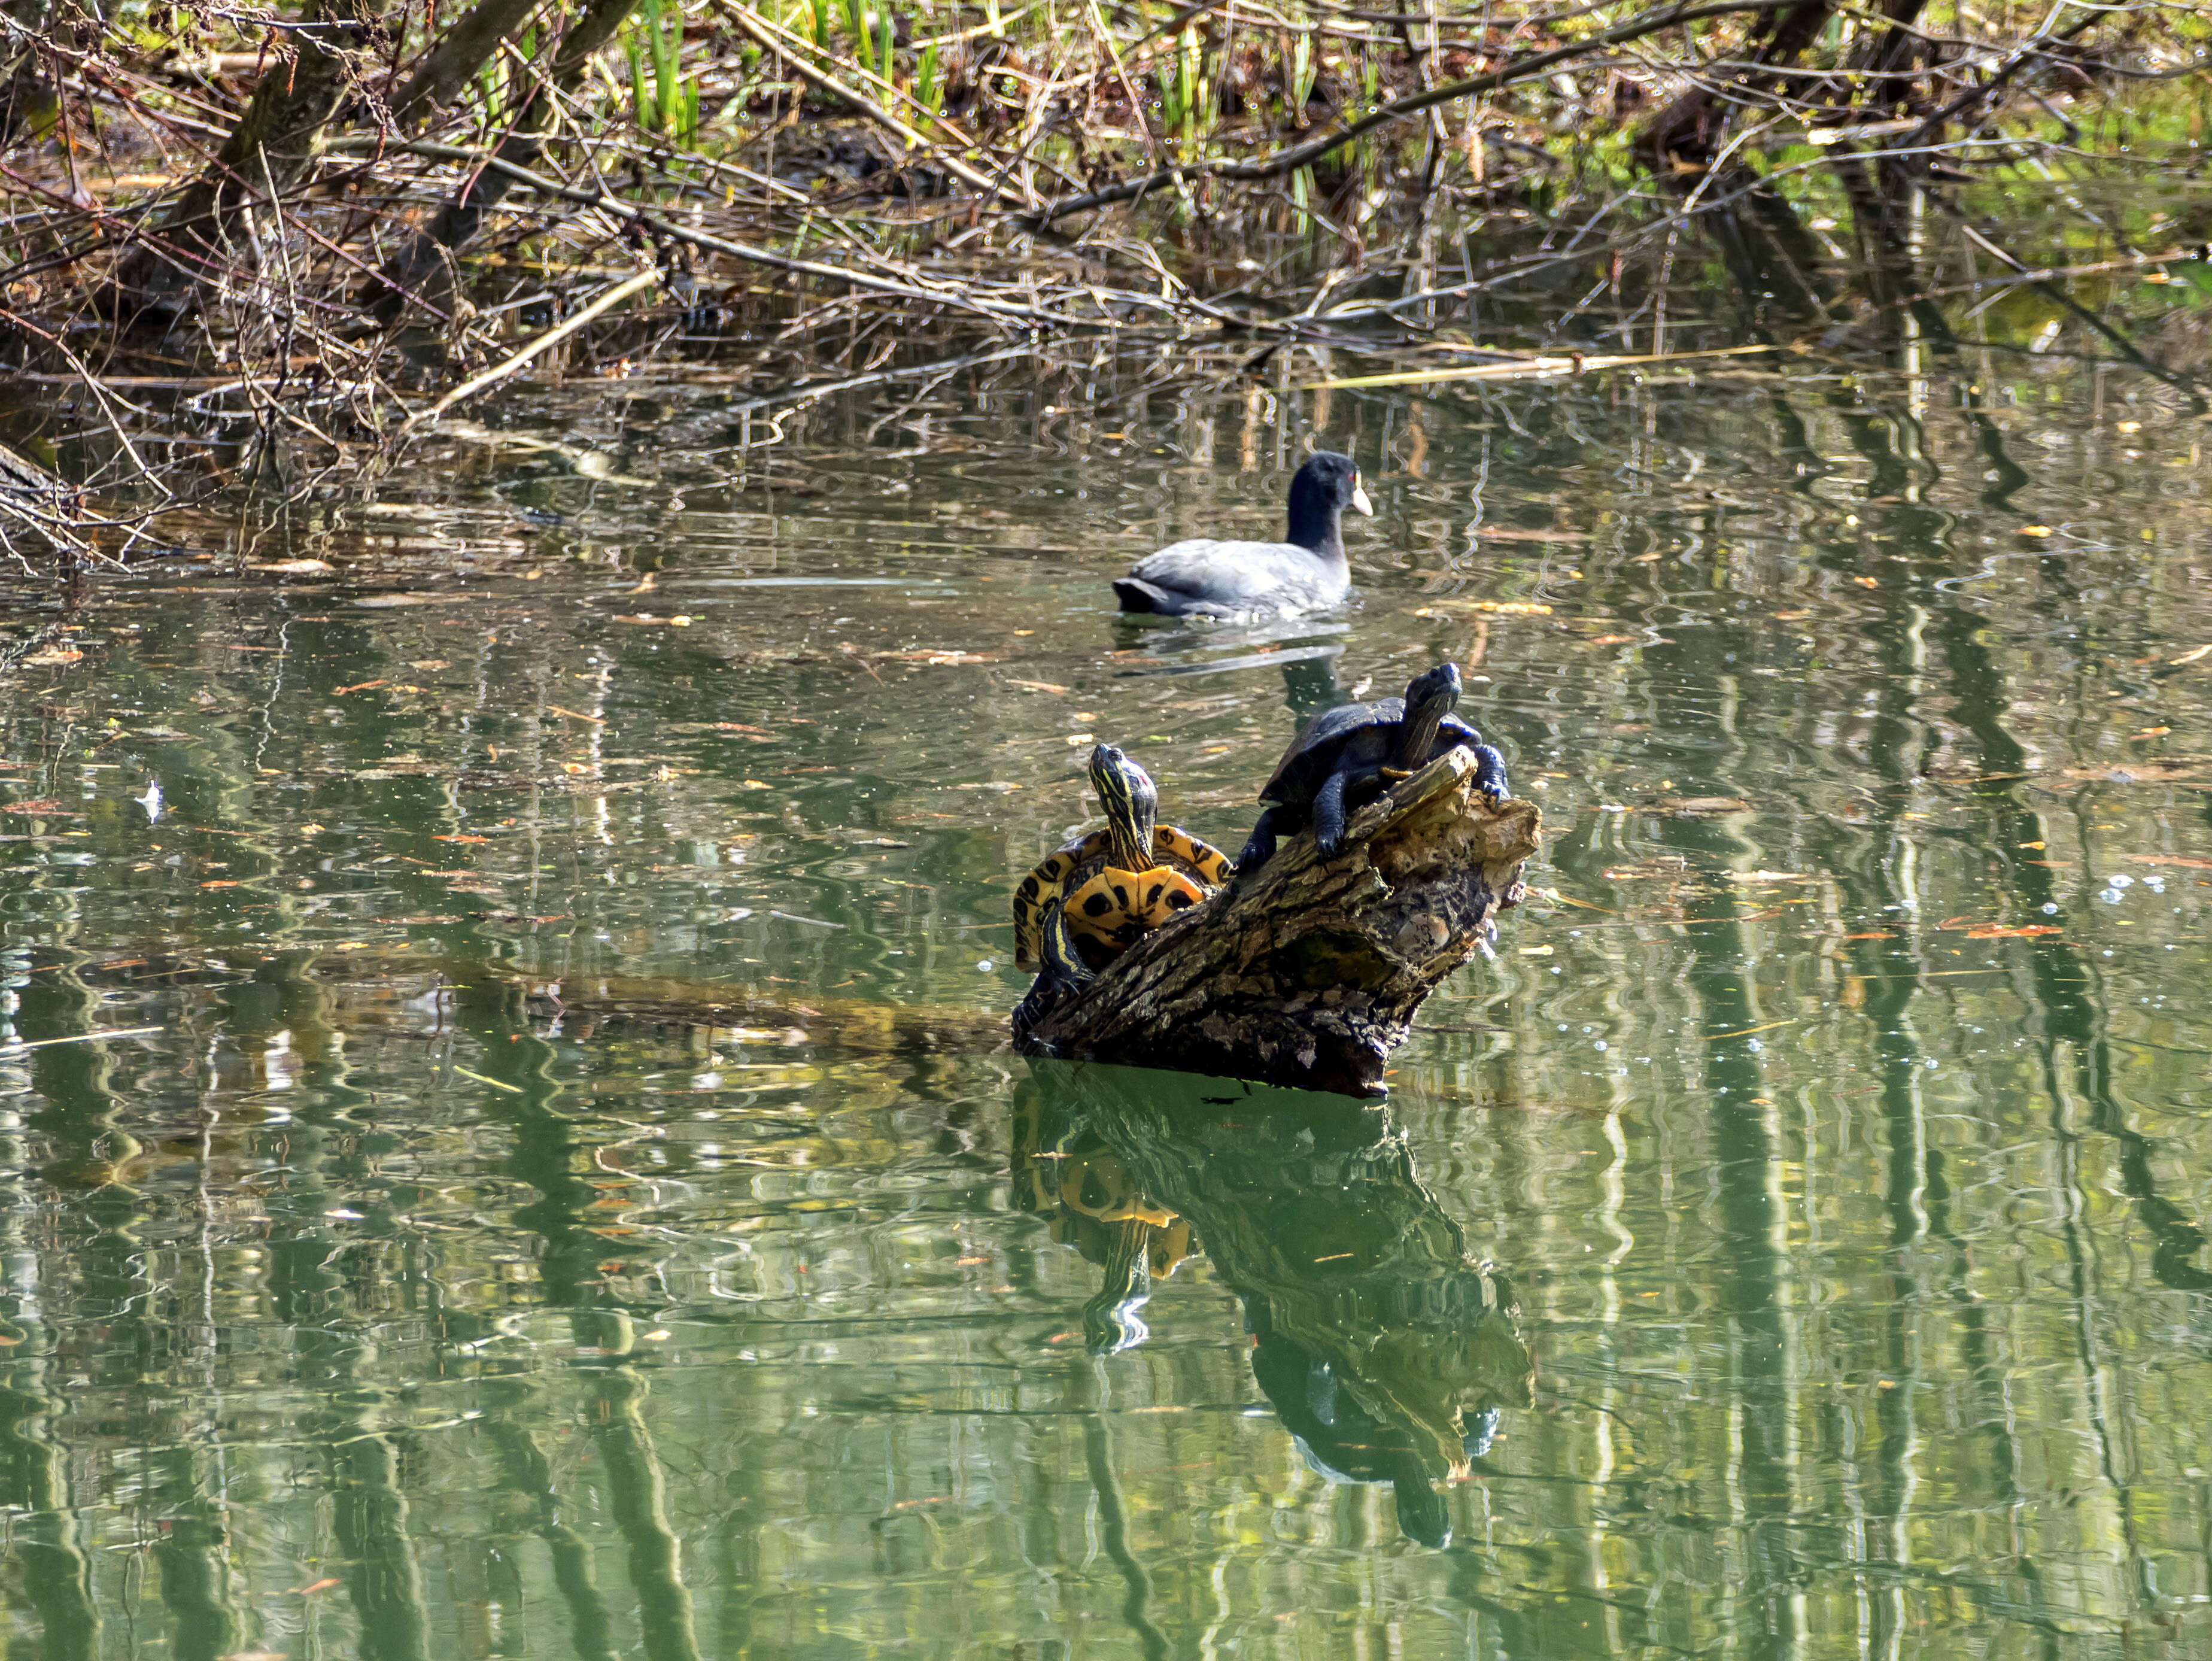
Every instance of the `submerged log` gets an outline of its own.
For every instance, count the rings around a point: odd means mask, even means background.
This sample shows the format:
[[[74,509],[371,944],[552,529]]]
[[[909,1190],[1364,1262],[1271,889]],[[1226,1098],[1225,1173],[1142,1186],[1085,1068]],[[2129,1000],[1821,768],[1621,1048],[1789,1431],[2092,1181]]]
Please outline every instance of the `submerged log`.
[[[1540,814],[1534,804],[1512,798],[1493,805],[1475,788],[1475,757],[1461,746],[1394,788],[1353,817],[1340,849],[1324,859],[1310,835],[1286,843],[1267,863],[1144,938],[1083,987],[1030,1003],[1015,1033],[1018,1047],[1035,1053],[1168,1068],[1364,1097],[1384,1094],[1383,1069],[1427,995],[1487,943],[1496,915],[1522,900],[1523,863],[1536,850]]]

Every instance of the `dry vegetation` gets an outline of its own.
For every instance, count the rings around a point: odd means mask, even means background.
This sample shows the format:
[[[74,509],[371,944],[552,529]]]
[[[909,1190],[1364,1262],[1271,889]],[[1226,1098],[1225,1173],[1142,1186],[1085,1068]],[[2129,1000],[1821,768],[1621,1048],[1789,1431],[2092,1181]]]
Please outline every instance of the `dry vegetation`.
[[[294,13],[126,4],[100,16],[69,0],[10,0],[0,20],[0,165],[9,228],[0,307],[19,380],[43,404],[61,386],[80,424],[105,431],[97,467],[51,469],[6,453],[0,520],[15,550],[124,556],[154,511],[210,481],[304,489],[389,463],[413,429],[515,372],[626,373],[653,357],[710,357],[766,394],[880,372],[926,333],[969,350],[975,339],[1197,330],[1359,344],[1473,344],[1454,325],[1476,296],[1597,284],[1663,350],[1667,289],[1688,229],[1828,188],[1877,253],[1899,191],[2125,148],[2120,127],[2069,113],[2136,83],[2194,76],[2195,9],[1726,0],[1647,8],[1226,0],[1176,8],[1089,0],[480,0],[466,11],[308,0]]]

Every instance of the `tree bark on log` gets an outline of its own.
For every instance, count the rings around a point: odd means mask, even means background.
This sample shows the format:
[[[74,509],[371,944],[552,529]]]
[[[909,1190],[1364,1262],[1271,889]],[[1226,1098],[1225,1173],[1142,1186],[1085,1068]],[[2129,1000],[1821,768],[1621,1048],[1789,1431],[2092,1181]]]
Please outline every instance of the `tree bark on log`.
[[[1486,945],[1496,914],[1521,902],[1522,866],[1537,848],[1540,813],[1534,804],[1514,799],[1493,806],[1476,790],[1474,753],[1461,746],[1355,814],[1338,853],[1324,860],[1310,835],[1288,842],[1266,865],[1145,937],[1085,986],[1049,999],[1015,1031],[1017,1047],[1038,1053],[1230,1076],[1360,1097],[1383,1095],[1382,1071],[1426,996]]]

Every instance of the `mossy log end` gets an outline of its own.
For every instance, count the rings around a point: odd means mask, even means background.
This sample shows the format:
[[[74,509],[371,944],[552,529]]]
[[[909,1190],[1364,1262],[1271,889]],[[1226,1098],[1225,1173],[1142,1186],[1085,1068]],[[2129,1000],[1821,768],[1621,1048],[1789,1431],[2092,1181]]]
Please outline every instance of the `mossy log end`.
[[[1495,915],[1522,898],[1522,867],[1537,848],[1540,812],[1534,804],[1511,798],[1494,806],[1475,788],[1475,758],[1461,746],[1355,814],[1338,853],[1324,860],[1309,834],[1287,842],[1265,866],[1146,937],[1083,988],[1054,999],[1014,1033],[1018,1046],[1031,1052],[1179,1069],[1368,1098],[1384,1094],[1383,1069],[1427,995],[1481,948]]]

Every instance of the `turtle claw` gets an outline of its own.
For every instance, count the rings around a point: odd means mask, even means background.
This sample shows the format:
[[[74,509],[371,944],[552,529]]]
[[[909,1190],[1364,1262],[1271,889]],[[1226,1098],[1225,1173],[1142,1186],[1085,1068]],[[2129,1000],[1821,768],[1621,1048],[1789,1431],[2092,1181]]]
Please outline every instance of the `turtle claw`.
[[[1510,797],[1510,788],[1503,757],[1494,746],[1486,744],[1474,745],[1477,764],[1475,776],[1477,786],[1494,808]]]

